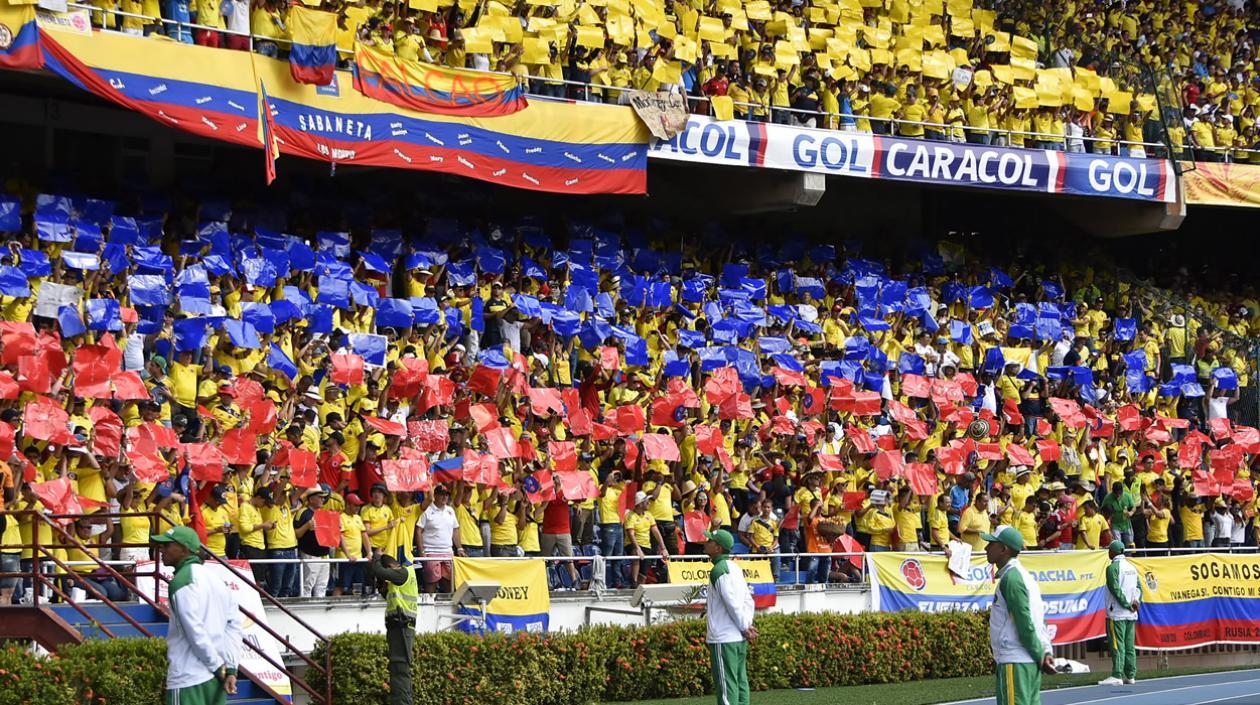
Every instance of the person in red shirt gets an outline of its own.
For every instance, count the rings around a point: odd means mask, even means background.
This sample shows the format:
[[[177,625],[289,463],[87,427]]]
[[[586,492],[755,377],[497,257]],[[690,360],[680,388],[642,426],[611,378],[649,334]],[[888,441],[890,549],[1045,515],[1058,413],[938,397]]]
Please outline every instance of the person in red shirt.
[[[364,443],[362,457],[355,466],[354,478],[351,483],[351,489],[365,502],[370,501],[370,489],[373,485],[385,483],[379,454],[380,450],[373,441],[369,440]]]
[[[728,94],[729,84],[725,62],[716,64],[716,72],[714,77],[710,79],[702,85],[702,94],[708,97],[717,96],[725,96]],[[706,114],[712,114],[711,106],[706,102]]]
[[[334,431],[323,441],[323,448],[318,460],[320,482],[330,488],[337,494],[344,496],[354,478],[352,465],[341,450],[344,439],[340,431]]]
[[[539,539],[540,549],[544,559],[554,555],[573,557],[573,547],[571,535],[571,508],[567,500],[558,497],[548,502],[544,510],[542,526]],[[570,561],[564,563],[569,575],[571,587],[576,587],[578,578],[574,562]]]

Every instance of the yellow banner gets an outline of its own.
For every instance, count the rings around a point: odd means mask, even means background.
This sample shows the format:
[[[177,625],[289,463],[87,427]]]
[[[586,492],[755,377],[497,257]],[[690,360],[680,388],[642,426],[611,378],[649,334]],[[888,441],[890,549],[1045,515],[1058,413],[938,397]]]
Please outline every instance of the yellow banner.
[[[1260,644],[1260,624],[1256,617],[1260,604],[1260,557],[1252,555],[1195,554],[1169,557],[1131,559],[1142,579],[1143,600],[1138,612],[1137,645],[1145,649],[1182,649],[1214,643]]]
[[[674,559],[670,561],[668,565],[669,583],[674,584],[708,584],[711,566],[708,561],[687,561]],[[773,583],[774,579],[769,561],[765,559],[736,559],[732,561],[743,570],[746,581],[750,584],[757,583]]]
[[[1260,165],[1195,162],[1194,169],[1183,172],[1182,179],[1185,189],[1185,196],[1187,204],[1245,207],[1260,207]]]
[[[466,582],[499,584],[496,596],[486,606],[487,626],[489,630],[501,632],[524,631],[547,631],[550,603],[544,559],[510,561],[472,558],[455,558],[453,576],[456,589]],[[467,614],[480,614],[478,609],[462,607],[461,612]]]
[[[969,574],[960,580],[947,570],[947,558],[938,554],[884,552],[866,554],[872,582],[872,606],[877,611],[912,610],[930,612],[987,610],[992,603],[995,584],[993,567],[981,557],[973,555]],[[1105,633],[1105,583],[1106,553],[1102,551],[1075,551],[1051,554],[1044,553],[1021,555],[1020,561],[1038,583],[1044,603],[1047,626],[1054,644],[1071,643],[1101,636]]]

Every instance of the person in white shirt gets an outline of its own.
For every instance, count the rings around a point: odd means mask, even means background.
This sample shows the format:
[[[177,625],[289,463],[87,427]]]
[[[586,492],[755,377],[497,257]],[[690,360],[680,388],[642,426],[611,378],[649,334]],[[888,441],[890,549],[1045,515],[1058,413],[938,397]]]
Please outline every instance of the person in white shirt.
[[[750,695],[746,666],[749,641],[755,639],[758,633],[753,625],[754,605],[751,593],[741,568],[730,561],[730,553],[734,544],[734,537],[724,529],[705,533],[704,553],[712,560],[707,595],[707,642],[710,647],[715,690],[720,705],[749,705]]]
[[[204,565],[200,553],[202,547],[197,534],[192,528],[181,526],[150,537],[159,546],[164,564],[176,570],[169,585],[170,622],[167,637],[168,664],[166,684],[166,702],[193,705],[208,705],[226,702],[227,696],[237,692],[237,665],[243,635],[241,613],[228,585]]]
[[[433,491],[433,503],[426,508],[417,523],[415,545],[420,547],[421,556],[432,558],[450,558],[455,554],[464,555],[455,510],[449,503],[450,491],[446,486],[438,484]],[[452,564],[450,560],[431,560],[422,562],[422,579],[425,593],[451,592]]]
[[[1213,531],[1213,537],[1211,541],[1211,547],[1229,547],[1234,527],[1234,518],[1224,501],[1218,498],[1214,507],[1214,511],[1210,516],[1210,521]]]

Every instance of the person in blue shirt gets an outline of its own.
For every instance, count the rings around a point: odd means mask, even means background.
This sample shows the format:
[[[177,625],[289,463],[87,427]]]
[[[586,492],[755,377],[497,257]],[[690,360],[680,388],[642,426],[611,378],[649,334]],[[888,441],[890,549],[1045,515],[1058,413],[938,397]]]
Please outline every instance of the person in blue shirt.
[[[162,14],[164,18],[164,31],[167,36],[180,42],[192,44],[193,40],[190,26],[191,16],[188,0],[162,0]]]
[[[957,477],[957,483],[949,490],[949,508],[947,512],[949,532],[956,534],[959,519],[964,508],[970,504],[972,488],[976,478],[971,472],[967,472]]]

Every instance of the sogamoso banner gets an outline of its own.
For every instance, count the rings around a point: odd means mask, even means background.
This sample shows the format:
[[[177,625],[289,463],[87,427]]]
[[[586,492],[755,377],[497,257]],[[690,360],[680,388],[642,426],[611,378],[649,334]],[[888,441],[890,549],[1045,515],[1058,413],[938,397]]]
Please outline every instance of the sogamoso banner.
[[[491,582],[499,584],[498,595],[487,604],[486,626],[489,631],[508,633],[519,631],[542,632],[548,630],[550,603],[544,559],[516,560],[512,561],[469,558],[454,558],[453,583],[457,587],[466,582]],[[459,608],[462,614],[481,614],[478,608]],[[460,625],[464,631],[480,631],[472,624],[465,622]]]
[[[1132,559],[1142,577],[1143,603],[1139,610],[1136,639],[1138,648],[1156,650],[1181,649],[1215,643],[1260,644],[1260,555],[1193,554],[1184,556]]]
[[[995,584],[993,567],[978,557],[973,559],[971,572],[965,581],[955,579],[947,570],[947,559],[942,555],[911,553],[867,553],[867,563],[872,585],[872,610],[879,611],[917,610],[927,612],[988,610],[992,604]],[[1047,625],[1054,644],[1066,644],[1103,636],[1105,632],[1106,551],[1080,551],[1054,554],[1029,554],[1021,557],[1021,562],[1039,583],[1045,605]]]

